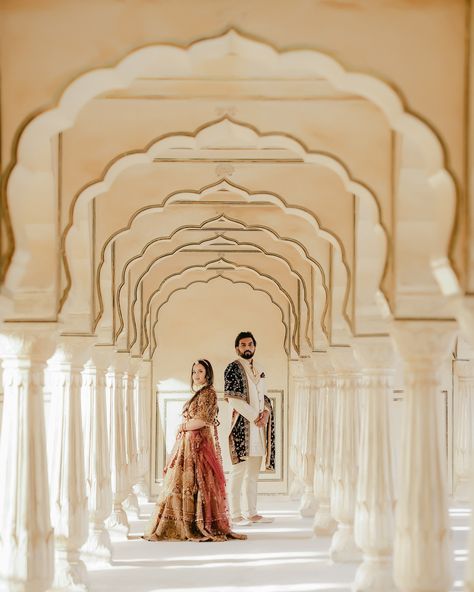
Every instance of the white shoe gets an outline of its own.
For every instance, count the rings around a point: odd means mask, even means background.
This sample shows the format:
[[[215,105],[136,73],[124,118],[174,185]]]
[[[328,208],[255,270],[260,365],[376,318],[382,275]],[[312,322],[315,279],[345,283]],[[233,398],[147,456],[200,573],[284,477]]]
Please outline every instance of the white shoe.
[[[232,518],[232,526],[237,527],[244,527],[251,526],[252,522],[249,520],[241,516],[242,517],[236,518]]]
[[[260,524],[258,523],[267,524],[272,523],[275,519],[270,517],[265,517],[257,514],[257,515],[250,517],[248,517],[248,521],[252,524]]]

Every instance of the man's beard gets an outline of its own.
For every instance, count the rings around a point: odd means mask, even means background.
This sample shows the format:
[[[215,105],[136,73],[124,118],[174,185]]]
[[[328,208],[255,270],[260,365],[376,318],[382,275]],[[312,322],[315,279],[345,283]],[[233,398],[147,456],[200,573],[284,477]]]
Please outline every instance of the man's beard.
[[[244,358],[245,359],[251,359],[253,356],[255,354],[248,350],[247,350],[241,354],[240,353],[240,357]]]

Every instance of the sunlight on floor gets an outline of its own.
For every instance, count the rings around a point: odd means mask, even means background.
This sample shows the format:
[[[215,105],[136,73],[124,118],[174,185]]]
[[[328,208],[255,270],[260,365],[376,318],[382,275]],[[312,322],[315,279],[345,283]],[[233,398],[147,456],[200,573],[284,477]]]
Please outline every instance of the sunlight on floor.
[[[297,509],[298,504],[275,496],[262,497],[262,513],[276,518],[273,523],[254,525],[239,530],[248,534],[248,541],[231,541],[219,543],[164,542],[152,543],[140,539],[152,508],[152,504],[143,504],[140,519],[130,517],[131,535],[128,541],[114,542],[114,562],[112,566],[90,565],[90,592],[186,592],[190,590],[196,592],[349,592],[358,564],[334,564],[329,559],[328,552],[330,538],[312,536],[312,518],[301,518]],[[454,506],[450,511],[453,545],[453,572],[455,580],[451,590],[457,592],[463,588],[462,580],[467,558],[467,540],[470,509]]]

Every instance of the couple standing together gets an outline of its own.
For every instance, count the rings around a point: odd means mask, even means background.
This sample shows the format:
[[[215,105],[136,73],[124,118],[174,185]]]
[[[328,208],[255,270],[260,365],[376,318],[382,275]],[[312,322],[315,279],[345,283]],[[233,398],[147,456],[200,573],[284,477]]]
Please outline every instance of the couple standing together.
[[[225,398],[232,408],[231,431],[229,435],[229,450],[232,463],[229,492],[232,515],[231,521],[229,515],[220,447],[217,432],[217,399],[213,384],[214,379],[212,366],[208,360],[201,359],[194,362],[191,371],[191,383],[194,393],[182,408],[184,421],[179,427],[176,442],[165,470],[163,487],[144,538],[151,541],[164,540],[219,541],[231,538],[243,539],[247,536],[233,532],[231,524],[242,526],[268,521],[256,512],[258,474],[264,461],[266,470],[275,470],[274,420],[271,403],[266,393],[265,374],[253,359],[256,347],[256,341],[251,332],[242,332],[236,337],[235,347],[238,358],[227,366],[224,374]],[[241,493],[247,498],[248,517],[244,518],[241,509]]]

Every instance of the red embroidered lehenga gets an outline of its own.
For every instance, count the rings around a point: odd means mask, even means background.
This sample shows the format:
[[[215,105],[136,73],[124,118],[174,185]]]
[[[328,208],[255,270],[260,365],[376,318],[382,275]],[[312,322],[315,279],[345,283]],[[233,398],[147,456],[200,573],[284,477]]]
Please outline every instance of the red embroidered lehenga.
[[[211,387],[204,387],[184,406],[183,415],[185,419],[201,419],[209,425],[197,430],[191,430],[179,433],[165,472],[164,484],[148,527],[143,538],[150,541],[165,540],[215,541],[223,541],[229,539],[246,539],[246,536],[232,532],[229,517],[225,486],[225,480],[216,430],[217,400],[215,390]]]

